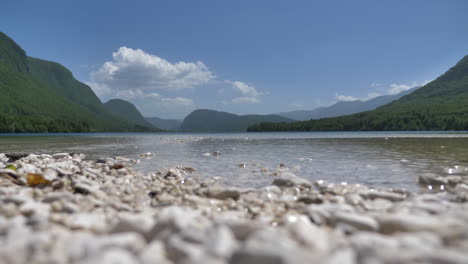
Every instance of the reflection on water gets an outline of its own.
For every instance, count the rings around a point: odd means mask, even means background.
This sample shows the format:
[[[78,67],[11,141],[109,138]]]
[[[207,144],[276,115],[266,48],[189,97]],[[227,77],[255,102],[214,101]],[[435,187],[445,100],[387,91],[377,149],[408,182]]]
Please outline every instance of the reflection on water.
[[[143,159],[138,169],[144,172],[154,172],[175,165],[190,166],[197,169],[197,174],[201,177],[219,177],[229,184],[243,186],[262,186],[271,182],[273,174],[281,164],[299,176],[315,181],[321,179],[337,182],[341,181],[388,187],[403,187],[415,190],[418,176],[424,173],[433,173],[444,175],[452,174],[456,168],[468,168],[468,135],[463,133],[368,133],[252,133],[218,134],[83,134],[28,136],[0,136],[0,152],[21,152],[44,153],[70,152],[83,153],[94,159],[109,156],[122,156],[138,158],[138,154],[149,152],[156,153],[151,159]],[[468,175],[468,171],[455,171],[462,175]],[[222,155],[209,155],[219,151]]]

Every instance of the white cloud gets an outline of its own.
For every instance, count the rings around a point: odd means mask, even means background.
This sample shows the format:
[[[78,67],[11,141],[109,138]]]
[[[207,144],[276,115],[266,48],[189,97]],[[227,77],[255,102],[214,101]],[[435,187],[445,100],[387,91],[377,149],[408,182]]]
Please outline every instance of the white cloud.
[[[398,84],[394,83],[389,86],[391,87],[387,90],[387,94],[393,95],[410,89],[419,86],[423,86],[430,82],[432,80],[426,80],[422,82],[413,82],[410,84]]]
[[[432,80],[424,80],[426,81],[418,82],[413,82],[410,84],[398,84],[394,83],[389,85],[389,87],[385,89],[380,88],[376,89],[382,91],[381,93],[374,92],[370,93],[365,97],[361,98],[350,96],[345,95],[335,94],[336,99],[340,101],[354,101],[356,100],[367,101],[376,97],[384,95],[394,95],[399,93],[413,88],[419,86],[423,86],[430,82]],[[385,84],[379,83],[371,83],[370,87],[383,87],[384,85]]]
[[[342,95],[338,94],[335,94],[336,99],[338,99],[340,101],[354,101],[359,100],[358,98],[351,96]]]
[[[243,95],[255,97],[259,96],[260,94],[255,88],[255,87],[249,85],[243,82],[237,81],[235,81],[231,83],[234,90],[238,91],[239,92]]]
[[[389,89],[387,90],[388,94],[394,95],[399,93],[410,89],[416,86],[417,85],[412,86],[414,85],[398,84],[394,84],[396,83],[392,84],[391,84]]]
[[[263,95],[264,95],[264,93],[258,92],[254,86],[246,84],[246,83],[238,81],[225,81],[230,84],[231,84],[233,90],[236,92],[241,94],[242,95],[227,102],[225,101],[222,103],[226,104],[255,104],[260,103],[260,101],[259,97]]]
[[[153,98],[157,98],[160,96],[159,94],[154,92],[152,93],[146,93],[139,89],[134,89],[136,90],[125,90],[115,91],[114,96],[118,98],[121,98],[126,100],[137,99],[143,99],[147,98],[148,99]]]
[[[155,55],[149,54],[140,49],[133,49],[125,47],[120,47],[112,56],[113,60],[106,62],[96,71],[91,73],[91,80],[89,84],[97,93],[102,95],[111,93],[115,91],[135,91],[139,90],[145,94],[160,90],[174,90],[187,89],[208,83],[208,82],[216,77],[214,75],[203,62],[199,61],[195,62],[183,62],[171,63],[166,60]]]

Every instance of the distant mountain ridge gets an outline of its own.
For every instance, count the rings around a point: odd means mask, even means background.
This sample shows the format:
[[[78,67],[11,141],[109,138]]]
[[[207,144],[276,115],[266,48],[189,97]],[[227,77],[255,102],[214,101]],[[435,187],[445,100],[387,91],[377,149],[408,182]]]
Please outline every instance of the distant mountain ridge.
[[[287,112],[278,113],[277,115],[300,121],[304,121],[312,119],[316,119],[346,115],[367,111],[372,110],[389,103],[402,97],[413,92],[420,87],[415,87],[408,90],[399,93],[394,95],[389,95],[379,96],[369,100],[365,101],[360,100],[350,101],[340,101],[330,106],[326,107],[320,107],[316,109],[312,110],[299,110]]]
[[[106,110],[104,106],[94,93],[90,87],[76,80],[68,69],[57,63],[34,58],[27,56],[25,51],[4,33],[0,32],[0,132],[18,133],[27,132],[87,132],[110,131],[116,132],[133,131],[153,131],[152,127],[138,125],[131,120],[126,120]]]
[[[445,73],[433,81],[411,93],[402,97],[397,100],[371,111],[364,112],[351,115],[315,120],[287,123],[262,123],[249,127],[249,131],[399,131],[423,131],[427,130],[436,131],[468,131],[468,54]]]
[[[183,121],[181,125],[181,130],[186,131],[216,131],[220,132],[237,131],[246,131],[247,127],[260,122],[290,122],[294,120],[276,115],[237,115],[225,112],[205,109],[198,109],[189,114]]]
[[[179,130],[182,123],[182,120],[170,119],[165,119],[157,117],[145,117],[146,121],[150,123],[154,126],[161,129],[175,131]]]

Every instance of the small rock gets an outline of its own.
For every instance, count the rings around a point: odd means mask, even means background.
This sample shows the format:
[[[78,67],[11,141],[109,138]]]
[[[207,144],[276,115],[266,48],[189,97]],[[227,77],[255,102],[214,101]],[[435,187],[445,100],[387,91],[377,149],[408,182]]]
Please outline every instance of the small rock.
[[[230,257],[233,252],[238,246],[234,236],[231,231],[227,226],[223,225],[216,225],[208,231],[205,247],[209,253],[216,257],[226,258]]]
[[[438,232],[446,230],[450,230],[457,227],[464,226],[456,222],[444,220],[434,217],[420,216],[405,214],[394,214],[390,215],[386,215],[377,217],[380,227],[380,232],[386,234],[390,234],[398,232],[414,232],[429,231]]]
[[[166,252],[164,244],[160,241],[158,240],[154,240],[143,249],[139,256],[142,263],[143,264],[171,264],[171,263],[166,257]]]
[[[207,197],[221,200],[225,200],[229,198],[236,200],[240,197],[240,192],[237,188],[229,187],[222,187],[216,186],[214,187],[209,187],[206,193]]]
[[[278,177],[273,180],[272,184],[281,187],[290,187],[298,185],[303,185],[308,187],[312,186],[310,182],[297,176],[290,172],[282,172]]]
[[[434,174],[429,173],[425,173],[427,174],[420,175],[418,181],[419,184],[428,185],[442,185],[447,184],[447,179],[444,179],[444,178]]]
[[[112,248],[100,253],[96,256],[86,259],[81,262],[78,263],[82,264],[137,264],[139,263],[137,259],[130,253],[122,249],[116,248]]]
[[[368,199],[375,199],[379,198],[382,199],[386,199],[394,202],[398,201],[401,201],[405,200],[406,196],[401,194],[392,192],[372,190],[367,192],[362,192],[361,195],[362,196]]]
[[[200,258],[203,254],[203,247],[199,244],[190,243],[182,240],[179,236],[175,235],[171,236],[166,244],[167,257],[171,260],[177,263],[183,261],[189,263],[197,263],[196,260]]]
[[[112,233],[131,232],[136,232],[141,234],[147,237],[149,232],[153,226],[155,221],[152,217],[146,214],[122,213],[119,216],[117,223],[111,230]],[[149,239],[149,237],[146,238]]]
[[[55,153],[57,154],[53,154],[52,157],[55,159],[62,159],[70,157],[68,153]]]
[[[22,153],[6,153],[5,156],[10,159],[9,160],[8,162],[13,162],[25,157],[26,157],[30,154]]]
[[[287,215],[282,219],[286,229],[290,232],[291,236],[299,243],[308,247],[309,248],[321,251],[327,250],[329,246],[328,236],[324,230],[311,223],[308,217],[304,215]]]
[[[344,223],[352,226],[360,230],[371,231],[376,231],[379,229],[379,225],[377,221],[371,217],[367,217],[369,216],[355,214],[343,212],[338,212],[334,214],[334,219],[336,223]]]

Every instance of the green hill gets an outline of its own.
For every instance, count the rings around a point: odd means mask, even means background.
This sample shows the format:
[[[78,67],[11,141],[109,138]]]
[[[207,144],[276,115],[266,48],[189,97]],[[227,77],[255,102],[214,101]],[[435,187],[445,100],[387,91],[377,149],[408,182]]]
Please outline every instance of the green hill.
[[[25,132],[84,132],[107,131],[146,131],[151,130],[125,120],[108,112],[94,93],[88,86],[74,79],[72,74],[64,67],[56,63],[28,57],[22,48],[6,35],[0,32],[0,132],[18,133]]]
[[[252,125],[261,122],[289,122],[293,120],[287,118],[275,115],[237,115],[225,112],[204,109],[200,109],[192,112],[185,118],[181,125],[181,130],[188,131],[217,131],[221,132],[236,131],[246,131],[247,128]]]
[[[133,104],[127,101],[119,99],[112,99],[104,104],[104,108],[111,113],[128,121],[128,122],[132,122],[140,126],[145,127],[157,129],[152,124],[148,122]]]
[[[379,108],[375,110],[351,115],[332,118],[326,118],[301,122],[287,123],[262,123],[249,127],[249,131],[363,131],[413,131],[423,130],[434,131],[453,130],[464,131],[468,130],[468,56],[465,57],[440,77],[412,93]]]

